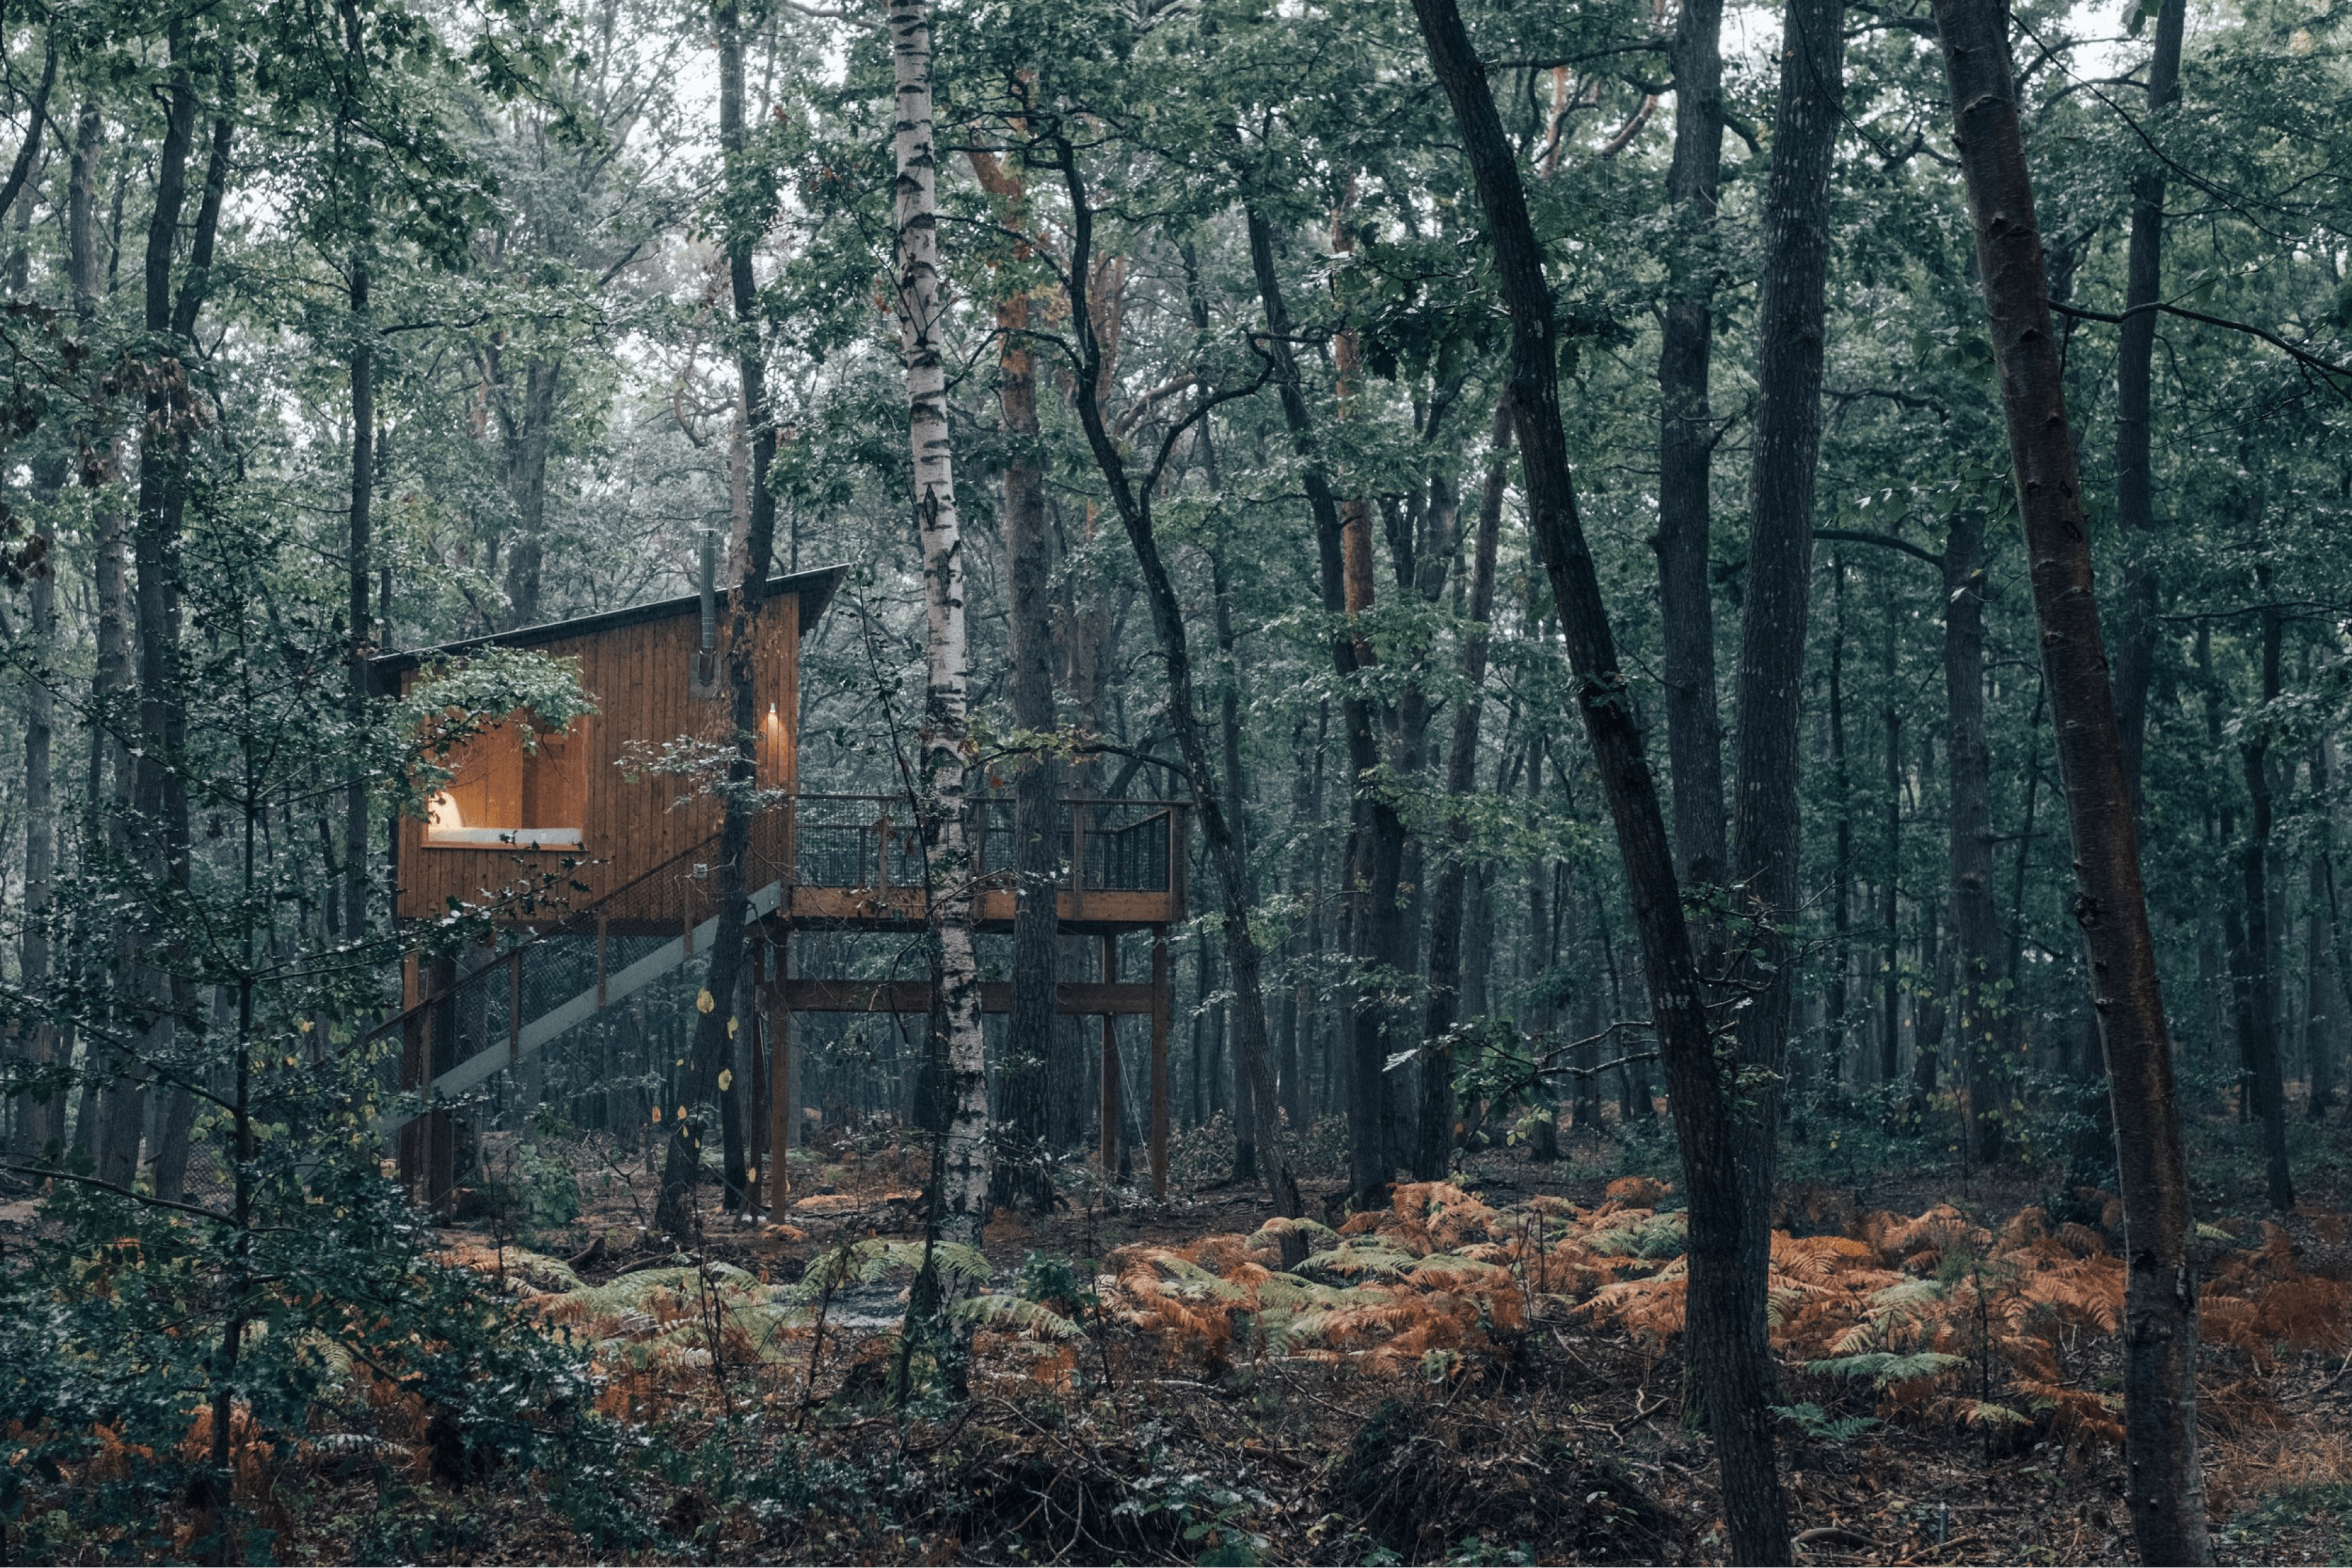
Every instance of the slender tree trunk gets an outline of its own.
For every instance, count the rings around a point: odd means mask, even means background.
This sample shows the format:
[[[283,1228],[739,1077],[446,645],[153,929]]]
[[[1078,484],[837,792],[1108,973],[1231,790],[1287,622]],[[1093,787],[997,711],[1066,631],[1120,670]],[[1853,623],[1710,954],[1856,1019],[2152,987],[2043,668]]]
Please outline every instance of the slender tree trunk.
[[[1886,867],[1880,891],[1883,947],[1878,1082],[1892,1084],[1898,1077],[1900,1054],[1900,911],[1902,802],[1901,739],[1902,717],[1897,700],[1897,611],[1891,596],[1887,602],[1883,671],[1885,692],[1884,704]]]
[[[1670,58],[1675,85],[1675,135],[1665,190],[1674,215],[1659,374],[1662,406],[1657,549],[1664,642],[1664,687],[1677,863],[1684,886],[1696,889],[1723,881],[1728,864],[1709,562],[1711,459],[1716,441],[1709,403],[1712,310],[1717,271],[1716,225],[1722,139],[1721,0],[1685,0],[1678,13]]]
[[[1772,163],[1765,204],[1765,265],[1759,301],[1759,400],[1750,489],[1752,529],[1738,672],[1738,717],[1733,826],[1734,878],[1748,926],[1735,980],[1749,1004],[1738,1013],[1735,1039],[1742,1075],[1761,1086],[1742,1100],[1734,1151],[1748,1191],[1759,1198],[1743,1210],[1742,1312],[1763,1315],[1769,1263],[1771,1198],[1777,1183],[1780,1095],[1798,969],[1788,927],[1797,915],[1802,816],[1799,795],[1805,641],[1811,596],[1812,516],[1819,447],[1827,270],[1829,175],[1843,117],[1843,0],[1789,0]]]
[[[350,410],[352,425],[348,556],[348,628],[351,665],[347,715],[355,734],[364,721],[366,701],[371,693],[369,659],[373,647],[370,595],[371,510],[375,463],[373,448],[373,327],[370,318],[370,268],[364,254],[354,254],[350,267],[349,299],[352,343],[350,364]],[[366,929],[368,890],[369,779],[356,769],[346,792],[344,844],[343,932],[348,942],[359,942]]]
[[[2329,978],[2331,943],[2326,921],[2325,860],[2320,853],[2312,854],[2307,864],[2304,940],[2305,973],[2304,1045],[2307,1085],[2306,1117],[2315,1121],[2324,1120],[2333,1100],[2335,989]]]
[[[1984,692],[1984,513],[1978,507],[1963,506],[1950,519],[1943,559],[1944,663],[1950,764],[1948,840],[1959,1043],[1967,1091],[1966,1128],[1976,1161],[1988,1165],[2000,1158],[2005,1142],[2005,1073],[2000,1067],[1999,922],[1993,897],[1990,763]]]
[[[508,548],[506,578],[507,624],[511,626],[535,626],[542,617],[541,596],[544,561],[547,478],[553,439],[553,426],[563,366],[561,357],[530,356],[525,360],[520,412],[501,404],[503,479],[516,518],[516,532]],[[488,356],[493,376],[501,372],[499,351],[494,345]]]
[[[175,804],[184,815],[173,734],[176,702],[176,548],[173,539],[175,433],[186,412],[185,391],[158,378],[147,394],[140,463],[138,513],[131,539],[137,569],[132,605],[138,626],[138,742],[121,842],[146,877],[159,889],[185,874],[170,824]],[[144,1081],[173,1048],[176,1034],[172,1008],[172,975],[160,960],[173,945],[173,931],[125,922],[119,938],[122,970],[137,1000],[136,1038],[131,1059],[108,1096],[98,1174],[104,1180],[127,1188],[135,1174],[146,1111]],[[173,324],[172,261],[184,200],[186,167],[197,104],[184,24],[175,22],[171,30],[172,79],[145,257],[143,325],[160,352],[169,342]]]
[[[2242,851],[2244,921],[2237,982],[2241,1052],[2264,1169],[2267,1196],[2272,1210],[2284,1214],[2294,1208],[2294,1194],[2288,1156],[2279,1017],[2280,981],[2273,959],[2273,912],[2268,864],[2273,816],[2273,795],[2265,731],[2257,724],[2239,750],[2251,804],[2247,837]],[[2267,601],[2261,609],[2261,699],[2266,710],[2280,697],[2283,613]],[[2261,566],[2255,574],[2266,602],[2271,594],[2269,568]]]
[[[1832,939],[1825,982],[1824,1010],[1826,1020],[1823,1072],[1826,1086],[1833,1094],[1842,1076],[1848,1043],[1848,978],[1851,968],[1853,819],[1843,689],[1844,678],[1846,566],[1841,555],[1832,557],[1833,617],[1828,667],[1829,747],[1836,816],[1831,896]]]
[[[730,719],[735,740],[722,816],[717,922],[678,1100],[684,1113],[674,1118],[664,1157],[656,1226],[675,1237],[691,1231],[702,1152],[711,1116],[731,1117],[733,1086],[721,1083],[735,1032],[746,1023],[732,1011],[747,942],[751,825],[756,807],[758,635],[773,543],[775,507],[766,479],[775,452],[775,432],[766,404],[752,252],[766,214],[743,214],[725,233],[742,404],[752,432],[750,515],[742,575],[730,597],[727,641]],[[717,8],[714,18],[719,79],[719,138],[723,157],[734,173],[747,156],[740,12],[730,2]],[[749,1203],[744,1170],[727,1170],[730,1207]]]
[[[1223,940],[1233,991],[1237,1092],[1249,1095],[1259,1131],[1259,1164],[1278,1215],[1296,1217],[1303,1211],[1296,1177],[1279,1120],[1261,976],[1262,957],[1249,921],[1255,900],[1247,864],[1223,807],[1194,697],[1190,644],[1181,607],[1160,549],[1150,509],[1154,474],[1137,485],[1099,408],[1105,354],[1086,292],[1073,286],[1066,292],[1078,362],[1075,403],[1089,446],[1137,558],[1167,676],[1166,708],[1198,812],[1219,892]],[[1091,259],[1094,214],[1073,146],[1057,137],[1053,146],[1071,202],[1072,239],[1068,277],[1083,279]],[[1294,1262],[1304,1256],[1303,1237],[1285,1242]]]
[[[2020,117],[2004,8],[1995,0],[1939,0],[1936,8],[2027,543],[2034,603],[2074,847],[2076,919],[2082,927],[2114,1110],[2128,1269],[2125,1317],[2127,1505],[2144,1561],[2197,1564],[2210,1561],[2195,1426],[2196,1271],[2189,1249],[2190,1210],[2169,1043],[2140,872],[2134,799],[2100,631],[2084,507]]]
[[[1044,749],[1018,761],[1014,782],[1013,865],[1016,885],[1011,976],[1012,1005],[1000,1074],[1003,1122],[995,1173],[998,1203],[1034,1213],[1045,1213],[1054,1200],[1050,1172],[1054,1077],[1076,1066],[1055,1057],[1058,1038],[1056,990],[1059,761]],[[1057,720],[1054,686],[1051,585],[1052,542],[1046,522],[1035,374],[1029,336],[1029,298],[1007,285],[994,305],[999,342],[999,405],[1004,436],[1003,531],[1008,587],[1007,685],[1013,722],[1034,735],[1053,731]],[[983,187],[996,199],[1007,226],[1024,232],[1028,221],[1022,179],[991,153],[968,153]]]
[[[2162,164],[2152,162],[2134,178],[2132,220],[2126,257],[2126,312],[2118,335],[2116,426],[2117,521],[2125,550],[2121,626],[2114,676],[2126,773],[2137,800],[2158,635],[2158,582],[2151,554],[2154,527],[2152,466],[2152,361],[2161,277],[2163,209],[2167,183]],[[2185,30],[2186,0],[2163,0],[2158,14],[2154,48],[2147,68],[2147,103],[2151,117],[2159,117],[2178,100],[2179,64]]]
[[[1231,587],[1223,554],[1226,542],[1220,536],[1210,552],[1213,604],[1219,656],[1219,718],[1226,808],[1240,856],[1247,863],[1250,835],[1248,805],[1249,793],[1241,748],[1242,672],[1236,655],[1237,641],[1231,609]],[[1233,1176],[1237,1183],[1254,1181],[1257,1173],[1257,1108],[1249,1093],[1235,1095],[1235,1156]],[[1197,436],[1205,454],[1212,453],[1210,416],[1203,415]],[[1215,1030],[1216,1048],[1222,1056],[1224,1037],[1224,1011],[1220,1009]],[[1206,456],[1213,492],[1215,487],[1213,455]]]
[[[1370,583],[1368,559],[1351,575],[1346,564],[1349,542],[1344,514],[1328,482],[1313,442],[1312,426],[1290,344],[1292,332],[1275,264],[1271,226],[1255,205],[1244,209],[1255,279],[1269,327],[1268,342],[1286,423],[1305,468],[1303,479],[1316,527],[1326,614],[1332,621],[1331,651],[1343,692],[1342,710],[1349,747],[1352,831],[1348,860],[1350,953],[1360,966],[1389,964],[1403,834],[1391,804],[1370,792],[1369,781],[1381,763],[1373,714],[1355,679],[1365,654],[1347,624],[1363,605],[1350,598],[1351,582],[1368,604]],[[1348,1093],[1349,1109],[1351,1194],[1359,1204],[1374,1205],[1391,1176],[1385,1086],[1385,1016],[1378,997],[1360,987],[1349,1012]]]
[[[2323,1120],[2334,1104],[2340,1005],[2346,988],[2338,948],[2344,937],[2336,922],[2332,872],[2334,810],[2328,804],[2330,742],[2324,736],[2312,747],[2310,763],[2311,794],[2322,804],[2316,814],[2315,838],[2307,870],[2305,946],[2307,973],[2306,1054],[2310,1075],[2307,1110],[2312,1121]]]
[[[1732,1556],[1754,1563],[1787,1563],[1792,1554],[1768,1410],[1775,1386],[1759,1280],[1743,1279],[1748,1207],[1768,1199],[1746,1189],[1733,1152],[1736,1115],[1717,1059],[1663,813],[1611,632],[1596,570],[1577,511],[1559,401],[1557,322],[1517,163],[1454,0],[1414,0],[1433,65],[1455,113],[1488,226],[1514,336],[1508,377],[1532,532],[1559,609],[1582,721],[1615,826],[1681,1152],[1689,1208],[1687,1350],[1707,1399],[1719,1458]]]
[[[1412,1169],[1418,1180],[1442,1180],[1449,1173],[1458,1113],[1454,1097],[1453,1049],[1448,1036],[1460,1017],[1465,896],[1472,869],[1466,858],[1470,836],[1468,818],[1457,812],[1446,821],[1447,844],[1431,910],[1431,932],[1423,1037],[1422,1101]],[[1496,408],[1477,521],[1462,657],[1464,694],[1456,709],[1447,752],[1446,791],[1453,802],[1465,802],[1475,793],[1485,682],[1494,608],[1501,516],[1509,476],[1510,410],[1507,400]]]

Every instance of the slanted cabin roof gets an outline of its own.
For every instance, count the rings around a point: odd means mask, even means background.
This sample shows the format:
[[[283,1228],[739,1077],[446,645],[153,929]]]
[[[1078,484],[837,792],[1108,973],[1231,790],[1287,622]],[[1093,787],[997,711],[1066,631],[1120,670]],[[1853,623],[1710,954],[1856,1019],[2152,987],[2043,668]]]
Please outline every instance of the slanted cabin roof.
[[[370,662],[381,677],[396,678],[433,658],[456,655],[488,647],[530,647],[596,635],[697,613],[701,602],[698,593],[634,606],[379,656]],[[790,594],[800,599],[799,629],[803,637],[816,624],[849,569],[844,564],[769,578],[766,593],[769,599]],[[727,595],[719,595],[722,606]]]

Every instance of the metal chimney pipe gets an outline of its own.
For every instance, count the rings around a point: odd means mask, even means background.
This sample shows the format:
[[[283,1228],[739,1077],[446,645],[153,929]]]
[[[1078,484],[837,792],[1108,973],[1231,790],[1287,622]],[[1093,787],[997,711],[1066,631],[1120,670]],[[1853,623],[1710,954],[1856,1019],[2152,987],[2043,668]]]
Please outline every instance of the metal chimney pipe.
[[[707,654],[716,650],[716,530],[706,529],[702,534],[699,563],[700,649]]]

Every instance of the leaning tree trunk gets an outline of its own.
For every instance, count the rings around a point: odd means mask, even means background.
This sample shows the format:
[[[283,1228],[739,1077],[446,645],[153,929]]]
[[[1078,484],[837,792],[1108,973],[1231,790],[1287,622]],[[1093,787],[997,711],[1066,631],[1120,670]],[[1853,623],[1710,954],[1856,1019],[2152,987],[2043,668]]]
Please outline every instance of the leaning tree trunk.
[[[775,451],[774,427],[766,406],[752,252],[766,215],[756,212],[740,216],[725,235],[738,345],[738,371],[745,417],[751,429],[751,513],[741,579],[730,599],[728,668],[730,725],[736,741],[725,793],[719,849],[719,884],[715,931],[682,1089],[685,1113],[672,1120],[656,1216],[656,1227],[676,1237],[690,1231],[702,1152],[711,1116],[732,1117],[737,1090],[728,1071],[733,1034],[746,1024],[732,1009],[746,947],[751,819],[757,809],[757,634],[772,551],[775,507],[766,477]],[[714,14],[719,75],[719,127],[722,153],[730,166],[739,166],[747,154],[740,12],[730,2]],[[730,1206],[748,1205],[745,1170],[728,1169]]]
[[[1412,1166],[1417,1179],[1444,1180],[1449,1172],[1456,1115],[1451,1031],[1461,1017],[1463,923],[1468,876],[1469,822],[1458,810],[1446,820],[1447,843],[1432,906],[1423,1040],[1422,1105]],[[1495,598],[1500,522],[1509,475],[1510,408],[1507,399],[1496,409],[1475,534],[1462,658],[1464,694],[1457,707],[1448,747],[1446,789],[1450,800],[1462,804],[1475,793],[1483,699]]]
[[[1462,133],[1490,233],[1513,332],[1509,383],[1530,523],[1559,611],[1581,717],[1614,822],[1683,1162],[1688,1200],[1690,1332],[1685,1338],[1701,1387],[1707,1389],[1733,1556],[1749,1563],[1786,1563],[1792,1552],[1769,1423],[1775,1380],[1758,1291],[1741,1279],[1748,1209],[1764,1196],[1748,1192],[1734,1157],[1735,1113],[1711,1037],[1664,817],[1575,500],[1559,401],[1557,321],[1517,162],[1454,0],[1413,0],[1429,54]]]
[[[2031,579],[2074,848],[2076,918],[2082,928],[2115,1118],[2128,1267],[2125,1322],[2127,1501],[2140,1553],[2149,1563],[2210,1563],[2195,1421],[2196,1271],[2189,1251],[2190,1210],[2168,1036],[2141,875],[2132,787],[2101,634],[2075,449],[2065,410],[2062,357],[2047,305],[2045,268],[2007,37],[2008,10],[1997,0],[1937,0],[1937,15],[2029,555]]]
[[[965,780],[972,752],[968,731],[968,654],[962,543],[954,489],[944,354],[945,306],[939,264],[932,88],[933,58],[929,0],[894,0],[887,16],[897,89],[894,144],[896,156],[897,286],[913,470],[915,515],[922,548],[927,617],[927,681],[919,784],[926,822],[928,896],[936,991],[932,1015],[943,1126],[932,1221],[944,1239],[976,1246],[985,1218],[989,1184],[988,1105],[980,991],[971,926],[973,869],[966,845]]]
[[[1739,911],[1751,921],[1733,982],[1748,998],[1735,1030],[1741,1073],[1761,1086],[1743,1100],[1735,1152],[1753,1202],[1745,1209],[1739,1321],[1764,1318],[1769,1262],[1771,1196],[1777,1181],[1780,1081],[1786,1062],[1797,965],[1787,929],[1796,916],[1802,813],[1799,797],[1804,648],[1811,595],[1812,516],[1819,447],[1827,267],[1829,174],[1843,117],[1843,0],[1791,0],[1788,5],[1772,164],[1765,204],[1765,266],[1759,302],[1759,402],[1751,484],[1751,542],[1739,659],[1733,873]],[[1732,1331],[1694,1314],[1693,1334]]]
[[[1057,134],[1052,143],[1070,201],[1072,234],[1066,295],[1078,361],[1074,401],[1089,447],[1138,561],[1168,681],[1165,704],[1187,783],[1201,817],[1207,856],[1218,886],[1222,931],[1232,989],[1236,1093],[1248,1095],[1258,1136],[1258,1165],[1278,1215],[1296,1218],[1304,1209],[1278,1108],[1262,982],[1262,953],[1249,923],[1255,896],[1247,865],[1225,810],[1194,696],[1191,649],[1182,611],[1159,544],[1150,502],[1160,474],[1156,468],[1137,484],[1099,407],[1106,354],[1082,281],[1092,257],[1094,212],[1072,143]],[[1294,1236],[1284,1243],[1290,1262],[1304,1258],[1304,1238]],[[1188,418],[1206,418],[1215,400],[1204,397]]]

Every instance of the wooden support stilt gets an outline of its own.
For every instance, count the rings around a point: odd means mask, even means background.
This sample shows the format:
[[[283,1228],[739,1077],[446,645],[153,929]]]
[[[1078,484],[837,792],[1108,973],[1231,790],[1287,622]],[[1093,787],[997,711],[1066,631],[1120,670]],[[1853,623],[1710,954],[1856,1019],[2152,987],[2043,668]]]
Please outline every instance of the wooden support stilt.
[[[522,997],[522,970],[526,948],[518,946],[509,960],[509,1063],[519,1060]]]
[[[1170,1139],[1170,1072],[1169,1044],[1171,1017],[1171,967],[1165,926],[1153,929],[1151,952],[1151,983],[1153,1005],[1150,1016],[1150,1160],[1155,1200],[1164,1201],[1168,1194]]]
[[[404,1090],[418,1089],[429,1080],[425,1076],[425,1016],[417,1008],[421,992],[418,954],[412,952],[404,957],[402,972],[402,1046],[400,1088]],[[397,1173],[404,1189],[414,1199],[423,1163],[421,1142],[425,1124],[413,1119],[400,1128],[396,1143]]]
[[[766,989],[767,1014],[770,1025],[770,1205],[772,1216],[780,1221],[791,1203],[789,1153],[796,1143],[800,1116],[798,1072],[785,984],[789,974],[789,932],[778,934],[774,943],[775,978]]]
[[[1116,1027],[1116,1014],[1106,1013],[1101,1017],[1100,1117],[1099,1155],[1106,1182],[1116,1180],[1118,1162],[1121,1095],[1120,1067]],[[1101,978],[1106,984],[1118,979],[1118,938],[1108,933],[1101,938]]]

